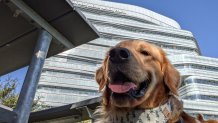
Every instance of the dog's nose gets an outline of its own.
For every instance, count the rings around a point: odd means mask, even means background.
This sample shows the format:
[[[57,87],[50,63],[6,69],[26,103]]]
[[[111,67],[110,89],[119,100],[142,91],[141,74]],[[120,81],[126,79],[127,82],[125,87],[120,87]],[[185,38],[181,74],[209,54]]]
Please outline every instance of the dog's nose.
[[[112,63],[122,63],[128,61],[130,57],[130,53],[128,49],[124,48],[116,48],[112,49],[109,53],[109,58]]]

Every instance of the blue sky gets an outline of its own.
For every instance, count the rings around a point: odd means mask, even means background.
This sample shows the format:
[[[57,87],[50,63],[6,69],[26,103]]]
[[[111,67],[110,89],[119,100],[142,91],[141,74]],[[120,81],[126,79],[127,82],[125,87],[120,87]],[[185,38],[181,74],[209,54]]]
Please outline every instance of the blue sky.
[[[218,0],[110,0],[116,2],[126,3],[143,7],[158,13],[164,15],[177,21],[183,29],[191,31],[197,40],[201,50],[203,56],[213,57],[218,58],[218,9],[217,4],[218,6]],[[25,76],[26,70],[27,72],[27,67],[21,69],[14,72],[10,73],[10,76],[17,78],[20,81],[19,88]],[[4,76],[0,78],[3,79],[7,76]]]
[[[130,4],[140,6],[147,9],[151,10],[155,12],[163,15],[175,20],[180,24],[181,28],[187,30],[191,31],[197,40],[201,50],[203,56],[214,57],[218,58],[218,5],[218,0],[111,0],[111,1]]]
[[[10,77],[18,79],[18,83],[19,81],[18,86],[18,87],[16,91],[19,92],[20,92],[21,87],[25,77],[27,70],[28,67],[23,67],[25,68],[22,68],[13,72],[10,73],[6,75],[0,77],[1,81],[4,81],[7,77],[11,76]]]

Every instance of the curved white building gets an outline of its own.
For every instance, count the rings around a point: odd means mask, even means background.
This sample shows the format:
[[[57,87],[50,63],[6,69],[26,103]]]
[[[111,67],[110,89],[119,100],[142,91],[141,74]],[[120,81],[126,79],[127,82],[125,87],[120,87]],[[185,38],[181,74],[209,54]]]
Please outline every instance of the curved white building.
[[[181,29],[179,24],[175,21],[162,15],[156,13],[141,7],[130,5],[106,1],[94,0],[72,0],[70,3],[79,8],[80,8],[85,17],[94,25],[101,35],[101,38],[97,39],[51,58],[46,60],[36,95],[43,97],[42,100],[46,105],[53,106],[58,106],[75,102],[94,97],[99,96],[98,87],[94,79],[94,73],[101,63],[106,53],[110,47],[115,45],[120,41],[126,39],[142,39],[149,40],[150,42],[160,46],[167,52],[171,61],[180,72],[182,76],[183,82],[182,86],[179,91],[182,99],[184,100],[185,109],[192,114],[201,113],[207,116],[211,116],[218,117],[218,75],[218,61],[217,59],[200,56],[200,51],[196,41],[191,32]]]
[[[168,57],[180,73],[182,77],[183,82],[182,85],[179,90],[180,97],[183,99],[185,109],[190,113],[193,114],[201,113],[202,114],[207,118],[211,117],[212,118],[218,119],[218,66],[218,59],[214,58],[210,58],[202,56],[194,56],[185,54],[183,55],[173,55]]]

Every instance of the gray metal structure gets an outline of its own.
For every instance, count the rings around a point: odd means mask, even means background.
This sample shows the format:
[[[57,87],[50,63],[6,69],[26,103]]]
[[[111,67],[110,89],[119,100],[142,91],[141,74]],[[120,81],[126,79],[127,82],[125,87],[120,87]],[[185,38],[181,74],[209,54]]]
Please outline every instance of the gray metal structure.
[[[12,71],[30,64],[18,101],[16,108],[14,110],[5,106],[0,105],[0,122],[7,123],[27,123],[29,116],[36,89],[41,72],[44,62],[45,58],[55,55],[66,50],[82,44],[92,40],[99,37],[94,27],[88,23],[86,19],[77,8],[69,6],[67,2],[68,1],[58,0],[3,0],[0,3],[0,21],[1,19],[0,28],[0,69],[0,75],[3,75]]]
[[[30,114],[29,123],[52,123],[71,123],[80,122],[86,120],[92,119],[93,117],[93,112],[95,111],[96,107],[100,105],[101,99],[101,97],[98,97],[94,98],[86,100],[79,102],[66,105],[58,107],[56,107],[48,109],[35,112],[33,112]]]
[[[20,95],[18,100],[17,105],[14,111],[17,115],[18,115],[16,119],[14,119],[14,122],[19,123],[26,123],[28,122],[28,118],[31,110],[32,102],[34,98],[36,90],[41,73],[44,62],[47,55],[48,50],[52,39],[52,37],[47,31],[43,30],[41,30],[38,41],[37,42],[35,51],[28,69],[27,74],[24,81]]]

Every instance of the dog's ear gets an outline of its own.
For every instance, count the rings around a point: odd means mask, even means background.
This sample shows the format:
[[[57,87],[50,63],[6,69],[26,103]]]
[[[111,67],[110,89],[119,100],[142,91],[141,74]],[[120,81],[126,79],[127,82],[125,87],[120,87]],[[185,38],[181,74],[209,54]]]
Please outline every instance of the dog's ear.
[[[107,55],[103,62],[102,66],[98,69],[97,70],[95,76],[96,81],[99,85],[99,91],[101,91],[105,86],[108,81],[108,58],[109,58]]]
[[[166,57],[165,53],[163,52],[162,56],[163,56],[162,70],[163,74],[164,82],[165,84],[173,94],[178,95],[178,92],[177,91],[181,83],[180,80],[180,75],[179,73],[170,62]]]
[[[198,120],[202,122],[204,121],[204,119],[202,115],[200,114],[198,114],[197,117]]]

